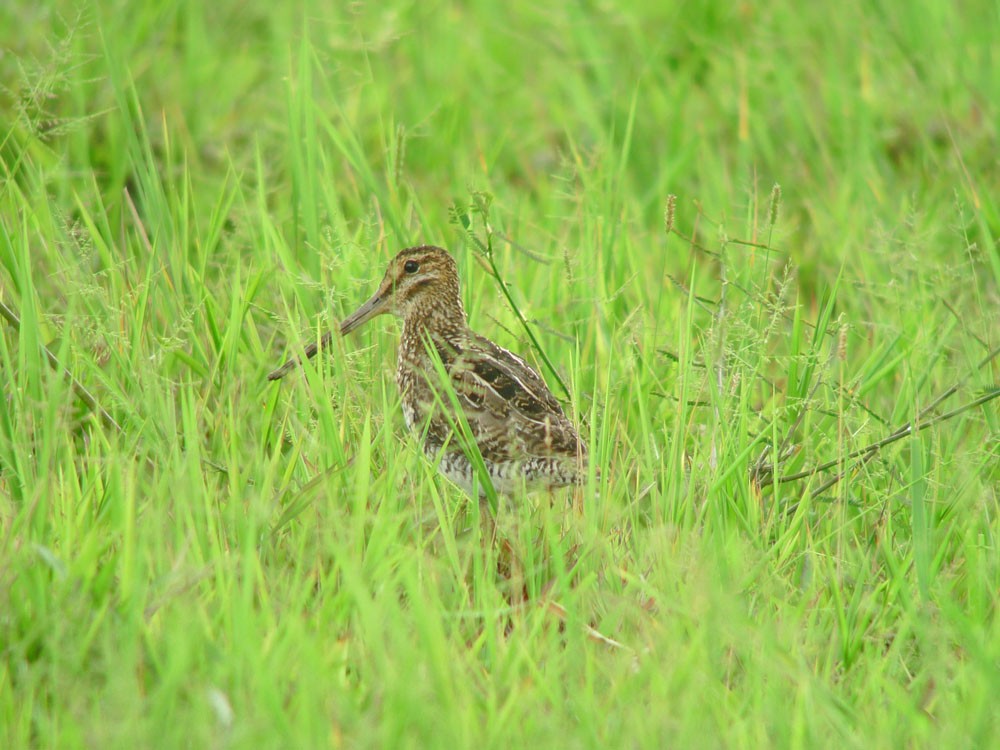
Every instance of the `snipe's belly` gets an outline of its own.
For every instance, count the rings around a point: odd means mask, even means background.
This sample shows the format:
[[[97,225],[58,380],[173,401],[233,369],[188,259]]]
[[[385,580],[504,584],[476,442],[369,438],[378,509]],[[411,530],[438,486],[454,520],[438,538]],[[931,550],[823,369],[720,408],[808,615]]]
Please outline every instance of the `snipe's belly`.
[[[494,488],[498,493],[508,495],[520,489],[530,489],[553,488],[582,483],[585,477],[577,462],[572,459],[557,457],[531,457],[520,460],[492,461],[484,458],[484,464]],[[425,452],[431,461],[438,461],[440,473],[472,495],[476,477],[475,466],[462,451],[447,451],[442,454],[434,447],[427,447]],[[486,496],[480,485],[479,496]]]

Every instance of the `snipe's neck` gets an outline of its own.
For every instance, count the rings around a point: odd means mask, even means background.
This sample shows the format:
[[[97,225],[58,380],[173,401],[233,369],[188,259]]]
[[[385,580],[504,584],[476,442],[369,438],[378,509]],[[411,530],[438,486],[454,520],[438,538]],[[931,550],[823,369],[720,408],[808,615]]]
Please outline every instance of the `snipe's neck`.
[[[404,334],[428,333],[446,338],[466,330],[467,326],[467,317],[457,288],[443,290],[444,294],[433,295],[414,302],[405,312],[403,319],[403,328]]]

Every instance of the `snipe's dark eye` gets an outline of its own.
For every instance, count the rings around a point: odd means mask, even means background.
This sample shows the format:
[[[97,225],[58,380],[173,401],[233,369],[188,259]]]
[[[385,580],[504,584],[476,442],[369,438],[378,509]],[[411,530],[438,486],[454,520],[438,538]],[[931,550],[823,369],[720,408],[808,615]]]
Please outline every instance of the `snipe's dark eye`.
[[[416,272],[419,268],[419,263],[415,260],[409,260],[404,263],[404,272],[411,274]]]

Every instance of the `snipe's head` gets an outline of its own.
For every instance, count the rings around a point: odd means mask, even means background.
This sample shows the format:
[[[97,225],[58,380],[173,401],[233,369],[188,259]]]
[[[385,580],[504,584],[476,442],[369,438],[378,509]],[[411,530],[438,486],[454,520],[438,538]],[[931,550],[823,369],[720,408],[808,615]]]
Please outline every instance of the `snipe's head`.
[[[436,322],[464,325],[466,319],[460,296],[457,265],[451,255],[441,248],[433,246],[419,246],[405,249],[391,260],[377,292],[341,323],[340,331],[343,336],[379,314],[392,314],[407,321],[432,325]]]

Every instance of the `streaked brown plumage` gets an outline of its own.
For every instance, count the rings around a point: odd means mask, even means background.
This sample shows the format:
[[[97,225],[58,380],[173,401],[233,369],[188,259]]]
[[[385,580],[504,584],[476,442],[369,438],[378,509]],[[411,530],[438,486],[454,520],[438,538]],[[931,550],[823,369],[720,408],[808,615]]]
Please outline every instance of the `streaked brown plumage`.
[[[390,263],[377,292],[341,323],[340,334],[345,335],[379,314],[392,313],[403,320],[396,375],[406,424],[422,443],[425,454],[452,480],[471,492],[474,470],[453,431],[454,411],[431,352],[439,358],[497,491],[509,493],[522,485],[553,487],[583,482],[587,458],[587,447],[538,373],[522,359],[469,329],[461,300],[457,265],[445,250],[430,245],[404,249]]]

